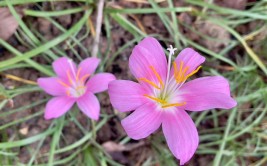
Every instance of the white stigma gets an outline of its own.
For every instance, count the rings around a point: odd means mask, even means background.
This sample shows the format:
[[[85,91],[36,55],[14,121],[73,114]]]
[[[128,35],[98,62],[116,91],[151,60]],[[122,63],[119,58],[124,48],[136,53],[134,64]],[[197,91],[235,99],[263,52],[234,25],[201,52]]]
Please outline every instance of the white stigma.
[[[175,54],[174,53],[177,49],[178,48],[173,48],[173,46],[171,45],[169,46],[171,47],[166,49],[169,51],[168,62],[168,66],[167,77],[166,81],[170,80],[169,79],[170,72],[171,66],[171,56]]]
[[[171,47],[166,49],[170,52],[169,57],[173,55],[174,55],[174,53],[177,49],[178,48],[173,48],[173,46],[171,45],[169,46]]]

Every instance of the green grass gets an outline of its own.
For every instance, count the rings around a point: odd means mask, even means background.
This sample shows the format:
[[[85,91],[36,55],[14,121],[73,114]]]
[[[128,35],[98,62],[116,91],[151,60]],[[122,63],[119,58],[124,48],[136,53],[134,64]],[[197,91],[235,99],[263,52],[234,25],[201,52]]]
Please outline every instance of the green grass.
[[[258,166],[267,164],[267,122],[266,113],[267,89],[266,82],[267,70],[266,66],[267,52],[265,47],[266,39],[259,41],[256,36],[267,30],[266,26],[267,14],[265,9],[267,1],[261,0],[247,5],[251,6],[246,10],[237,10],[219,6],[212,1],[206,2],[199,0],[186,0],[186,4],[183,8],[174,6],[174,1],[167,0],[167,6],[162,7],[162,5],[152,0],[148,0],[149,5],[144,8],[129,8],[117,9],[107,6],[103,11],[104,15],[103,22],[106,33],[107,48],[97,54],[102,61],[98,71],[107,71],[119,57],[125,56],[124,52],[134,47],[135,43],[148,35],[154,36],[167,44],[173,44],[180,50],[185,47],[193,47],[206,57],[207,61],[202,70],[202,76],[221,75],[229,80],[232,94],[238,102],[238,106],[231,110],[211,110],[203,112],[196,112],[190,114],[197,125],[200,137],[200,144],[192,162],[197,161],[204,157],[207,164],[217,166],[252,165]],[[24,136],[19,133],[19,126],[35,119],[43,118],[43,107],[49,98],[43,99],[37,99],[33,103],[25,105],[18,105],[14,108],[8,108],[7,103],[14,98],[23,98],[25,94],[44,93],[35,85],[22,84],[13,88],[0,87],[1,100],[0,105],[0,157],[1,165],[111,165],[115,166],[122,165],[113,160],[105,151],[99,142],[97,142],[96,133],[102,131],[104,125],[114,116],[105,115],[106,111],[103,107],[101,118],[98,122],[92,122],[88,119],[85,127],[77,118],[78,111],[76,107],[65,116],[51,121],[49,127],[32,136]],[[88,19],[96,9],[97,3],[90,0],[67,0],[74,3],[76,7],[60,10],[45,11],[40,2],[47,2],[53,7],[53,3],[60,0],[5,0],[0,2],[0,6],[8,7],[19,23],[19,27],[14,37],[28,50],[22,53],[16,46],[0,39],[0,45],[10,52],[13,56],[0,62],[0,72],[4,73],[14,69],[32,69],[43,75],[50,76],[54,75],[50,63],[57,58],[73,54],[77,60],[82,60],[81,53],[89,58],[91,50],[83,42],[85,38],[92,38],[91,28],[88,24]],[[180,21],[177,16],[182,13],[186,13],[203,22],[209,22],[222,28],[231,35],[228,45],[216,52],[184,35],[180,30],[184,27],[191,33],[199,36],[201,40],[222,41],[202,33],[193,26]],[[146,158],[142,165],[177,165],[177,160],[171,155],[161,134],[157,133],[148,138],[152,153]],[[161,34],[145,34],[134,20],[129,19],[130,15],[140,16],[147,14],[152,15],[166,28],[161,31],[167,32],[168,36]],[[29,17],[45,19],[60,31],[59,35],[48,41],[31,23],[26,21]],[[116,25],[131,35],[132,38],[115,51],[111,51],[114,46],[112,37],[113,29]],[[73,124],[82,135],[79,139],[72,143],[67,145],[64,130],[68,124]],[[77,13],[81,15],[80,19],[67,29],[60,25],[56,18],[63,15],[72,15]],[[29,9],[24,10],[25,17],[21,19],[14,7],[27,4],[34,5],[37,10]],[[258,26],[242,35],[236,28],[246,26],[252,22],[256,22]],[[20,162],[19,155],[22,148],[32,157],[26,162]],[[129,143],[130,139],[126,136],[115,141],[124,145]],[[49,140],[50,147],[48,152],[42,153],[40,149],[46,145]],[[6,121],[18,113],[24,116],[12,121]],[[37,57],[45,60],[49,65],[44,65],[36,62]],[[242,55],[231,53],[238,48],[242,51]],[[28,109],[39,110],[31,114],[26,113]],[[210,64],[217,64],[217,68],[213,68]],[[254,49],[256,44],[258,49]]]

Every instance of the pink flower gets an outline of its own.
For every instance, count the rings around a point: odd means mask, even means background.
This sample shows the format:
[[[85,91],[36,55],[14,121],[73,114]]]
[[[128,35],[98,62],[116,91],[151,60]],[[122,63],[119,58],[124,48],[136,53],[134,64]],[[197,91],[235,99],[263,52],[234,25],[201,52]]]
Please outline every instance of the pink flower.
[[[135,110],[132,114],[122,120],[122,124],[129,137],[136,140],[144,138],[156,131],[162,124],[163,132],[166,138],[168,146],[175,157],[180,160],[181,165],[185,164],[192,157],[196,150],[199,142],[199,138],[197,130],[194,123],[185,110],[196,111],[200,111],[215,108],[230,109],[237,105],[235,100],[231,98],[229,85],[227,80],[221,76],[205,77],[201,78],[185,83],[187,79],[198,71],[200,67],[199,65],[205,61],[205,58],[190,48],[184,49],[175,60],[171,69],[171,55],[174,54],[175,49],[169,48],[170,53],[168,65],[163,49],[157,40],[151,37],[148,37],[143,40],[134,48],[129,61],[130,70],[139,82],[137,83],[131,81],[121,80],[112,81],[109,85],[108,91],[112,105],[121,112],[125,112]]]
[[[88,58],[82,61],[79,65],[77,70],[76,64],[71,60],[63,57],[56,60],[52,65],[57,77],[39,78],[37,81],[39,86],[47,93],[55,97],[50,100],[47,104],[45,110],[45,119],[57,118],[61,116],[69,110],[74,104],[76,102],[81,111],[86,115],[94,120],[98,120],[100,112],[100,105],[98,100],[94,93],[98,93],[107,90],[109,82],[115,80],[115,78],[112,74],[108,73],[103,73],[97,74],[88,79],[94,72],[99,64],[100,60],[96,58]]]

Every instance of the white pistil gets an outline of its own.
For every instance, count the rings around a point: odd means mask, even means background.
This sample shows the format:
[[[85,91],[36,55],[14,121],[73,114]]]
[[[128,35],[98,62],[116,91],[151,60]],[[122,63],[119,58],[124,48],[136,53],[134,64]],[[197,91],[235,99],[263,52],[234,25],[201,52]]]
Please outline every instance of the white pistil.
[[[76,75],[73,65],[72,61],[73,63],[72,59],[68,59],[68,62],[69,64],[74,78],[76,78]]]
[[[173,47],[171,44],[169,49],[168,47],[167,49],[169,52],[168,61],[168,65],[167,76],[164,88],[163,95],[164,97],[166,95],[166,91],[169,83],[170,72],[171,68],[171,58],[173,54],[174,56],[174,52],[178,49],[177,48],[173,48]]]

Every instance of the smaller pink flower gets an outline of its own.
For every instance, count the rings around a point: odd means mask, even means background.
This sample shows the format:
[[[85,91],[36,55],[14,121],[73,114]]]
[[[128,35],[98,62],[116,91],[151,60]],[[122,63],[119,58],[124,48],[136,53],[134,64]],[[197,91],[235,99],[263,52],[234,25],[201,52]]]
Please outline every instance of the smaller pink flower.
[[[98,93],[107,90],[109,82],[115,80],[114,74],[106,73],[101,73],[91,76],[95,71],[100,61],[98,58],[88,58],[82,61],[77,68],[76,64],[70,59],[63,57],[53,62],[52,66],[57,76],[53,77],[39,78],[37,81],[39,86],[47,93],[54,96],[47,104],[45,110],[45,119],[57,118],[61,116],[69,110],[74,104],[76,102],[78,106],[84,114],[91,118],[95,120],[99,120],[100,109],[100,105],[98,100],[94,93]]]
[[[195,74],[200,69],[200,65],[205,61],[205,58],[191,48],[187,48],[181,51],[177,58],[172,63],[171,57],[176,49],[170,47],[168,50],[170,51],[168,63],[164,51],[158,41],[150,36],[144,39],[134,48],[129,60],[129,66],[132,73],[138,81],[138,83],[132,81],[120,80],[112,81],[109,85],[108,91],[112,105],[121,112],[134,111],[131,115],[122,120],[122,125],[129,137],[133,139],[138,140],[146,137],[154,132],[162,125],[163,132],[170,150],[175,157],[180,160],[180,164],[183,165],[191,159],[197,149],[199,141],[198,133],[194,123],[185,110],[194,111],[201,111],[216,108],[229,109],[235,107],[237,103],[230,95],[230,89],[228,81],[224,78],[220,76],[203,77],[186,82],[188,78]]]

